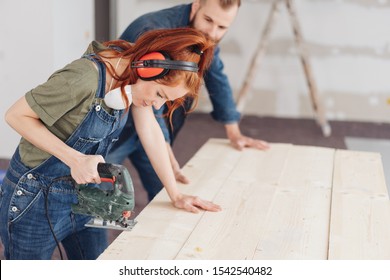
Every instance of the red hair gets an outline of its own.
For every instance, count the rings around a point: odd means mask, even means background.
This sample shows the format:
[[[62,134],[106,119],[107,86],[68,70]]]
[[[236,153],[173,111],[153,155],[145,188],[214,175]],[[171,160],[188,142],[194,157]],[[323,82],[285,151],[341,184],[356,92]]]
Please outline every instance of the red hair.
[[[188,71],[178,70],[170,70],[168,74],[159,79],[155,80],[155,82],[174,87],[183,81],[185,86],[188,90],[186,96],[190,96],[197,104],[198,95],[204,73],[209,66],[213,57],[214,43],[210,40],[201,32],[192,28],[177,28],[173,29],[159,29],[146,32],[138,38],[134,45],[124,40],[116,40],[103,43],[111,48],[99,52],[99,56],[106,58],[115,58],[119,57],[126,58],[130,58],[130,63],[137,60],[149,52],[160,51],[167,53],[171,59],[198,63],[199,70],[197,73]],[[114,78],[121,83],[122,95],[126,99],[124,87],[129,84],[133,84],[137,81],[138,77],[134,68],[128,67],[120,77],[116,74],[114,68],[110,63],[106,62],[107,69]],[[170,119],[174,110],[183,104],[185,98],[183,97],[167,103],[168,109],[168,115]]]

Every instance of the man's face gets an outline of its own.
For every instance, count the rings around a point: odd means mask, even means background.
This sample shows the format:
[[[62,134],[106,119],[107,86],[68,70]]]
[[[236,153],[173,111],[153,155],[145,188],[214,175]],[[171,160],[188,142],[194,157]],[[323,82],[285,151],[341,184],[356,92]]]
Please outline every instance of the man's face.
[[[196,0],[192,5],[190,17],[191,26],[196,29],[201,31],[206,34],[217,43],[221,40],[234,20],[237,14],[238,10],[237,4],[226,9],[224,9],[219,5],[219,1],[215,0],[209,0],[204,3],[200,0]]]

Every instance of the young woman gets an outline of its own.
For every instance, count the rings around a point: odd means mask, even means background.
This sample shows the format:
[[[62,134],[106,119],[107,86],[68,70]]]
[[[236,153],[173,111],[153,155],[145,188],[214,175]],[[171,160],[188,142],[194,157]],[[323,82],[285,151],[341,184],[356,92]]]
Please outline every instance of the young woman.
[[[0,232],[7,259],[50,259],[56,246],[61,241],[69,259],[96,259],[108,245],[105,230],[84,227],[90,217],[72,213],[71,205],[77,203],[77,196],[74,189],[74,183],[100,183],[97,166],[104,158],[112,144],[116,141],[130,111],[133,116],[139,137],[174,206],[196,213],[199,208],[211,211],[221,210],[219,206],[199,198],[182,194],[178,191],[162,132],[153,113],[152,106],[158,108],[167,102],[170,107],[170,113],[179,106],[183,96],[190,95],[196,97],[204,71],[209,64],[213,53],[213,45],[199,32],[193,29],[181,28],[177,29],[149,31],[132,44],[120,40],[103,43],[93,42],[84,55],[53,74],[45,83],[33,89],[11,106],[6,114],[6,120],[22,137],[3,182],[1,191]]]

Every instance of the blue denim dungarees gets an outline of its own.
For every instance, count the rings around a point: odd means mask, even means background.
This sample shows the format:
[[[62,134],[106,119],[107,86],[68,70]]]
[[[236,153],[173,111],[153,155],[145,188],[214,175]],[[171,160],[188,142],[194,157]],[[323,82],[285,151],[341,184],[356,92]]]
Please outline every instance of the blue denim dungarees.
[[[56,243],[50,230],[49,219],[58,241],[62,243],[66,251],[68,259],[96,259],[108,245],[106,229],[87,228],[83,225],[89,220],[90,216],[75,214],[71,213],[71,204],[77,203],[77,198],[69,167],[55,157],[51,157],[35,168],[28,168],[21,162],[19,153],[17,149],[11,161],[0,191],[0,232],[5,251],[5,258],[10,259],[51,259]],[[105,93],[106,70],[103,63],[99,61],[91,54],[84,57],[96,62],[99,70],[99,78],[98,87],[92,107],[83,120],[66,142],[66,144],[85,154],[99,154],[105,156],[111,146],[117,139],[126,121],[127,117],[124,110],[113,110],[110,115],[101,105]]]

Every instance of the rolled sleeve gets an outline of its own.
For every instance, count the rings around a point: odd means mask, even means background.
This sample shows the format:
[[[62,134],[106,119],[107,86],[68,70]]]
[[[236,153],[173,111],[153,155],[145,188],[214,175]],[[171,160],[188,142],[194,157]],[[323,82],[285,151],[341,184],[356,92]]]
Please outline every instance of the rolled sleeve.
[[[51,126],[69,110],[73,105],[69,100],[70,98],[69,94],[70,90],[70,87],[65,79],[60,75],[53,75],[47,82],[35,88],[27,93],[25,97],[28,104],[31,108],[39,117],[46,125]],[[63,106],[58,106],[59,103]]]
[[[42,106],[41,107],[31,92],[31,91],[27,93],[25,97],[28,104],[31,108],[39,117],[44,123],[50,126],[51,126],[56,122],[56,118],[54,118],[47,112],[45,110]]]

